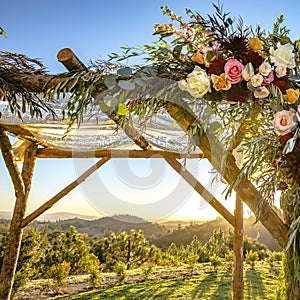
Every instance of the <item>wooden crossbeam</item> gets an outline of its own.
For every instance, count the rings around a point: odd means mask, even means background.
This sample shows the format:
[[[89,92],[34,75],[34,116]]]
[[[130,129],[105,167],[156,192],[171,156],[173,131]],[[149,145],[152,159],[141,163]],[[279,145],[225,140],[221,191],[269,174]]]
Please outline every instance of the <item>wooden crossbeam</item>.
[[[97,170],[103,165],[110,159],[109,157],[105,157],[100,160],[95,164],[93,165],[88,169],[80,176],[54,196],[52,198],[30,214],[23,220],[22,225],[23,228],[27,226],[27,225],[53,206],[56,203],[75,188],[81,184],[88,177]]]
[[[235,218],[214,196],[207,190],[206,190],[200,182],[183,166],[175,159],[173,158],[168,158],[166,157],[165,159],[172,168],[179,174],[193,187],[195,191],[197,191],[199,195],[201,195],[204,200],[210,205],[221,215],[233,226],[235,227],[236,223]]]
[[[56,149],[48,148],[39,148],[36,155],[37,158],[99,158],[103,157],[118,158],[162,158],[167,157],[179,159],[181,158],[194,159],[198,158],[198,159],[203,157],[202,153],[182,154],[175,152],[159,150],[126,150],[122,149],[116,150],[110,150],[104,149],[106,150],[86,151],[68,151]]]

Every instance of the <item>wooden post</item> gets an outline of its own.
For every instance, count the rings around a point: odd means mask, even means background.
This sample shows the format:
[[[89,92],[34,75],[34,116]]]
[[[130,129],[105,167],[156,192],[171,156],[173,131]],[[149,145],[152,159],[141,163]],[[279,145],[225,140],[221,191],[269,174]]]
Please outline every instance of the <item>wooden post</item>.
[[[234,234],[233,255],[233,300],[244,300],[244,290],[243,267],[243,203],[237,191],[236,196],[235,217],[235,221],[236,225],[234,228]]]
[[[12,180],[14,186],[16,199],[14,210],[11,222],[8,241],[5,252],[0,277],[0,300],[6,300],[10,299],[12,290],[14,277],[16,269],[23,231],[21,226],[26,212],[27,202],[31,184],[35,163],[35,156],[37,148],[36,144],[32,143],[26,150],[22,171],[21,175],[14,159],[11,145],[7,135],[6,131],[0,128],[0,143],[2,155]]]

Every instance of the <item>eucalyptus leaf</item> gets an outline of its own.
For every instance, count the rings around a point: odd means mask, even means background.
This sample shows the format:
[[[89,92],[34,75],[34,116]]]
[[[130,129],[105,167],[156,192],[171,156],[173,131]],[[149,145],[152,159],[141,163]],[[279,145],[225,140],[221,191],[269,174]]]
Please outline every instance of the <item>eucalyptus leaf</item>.
[[[178,45],[174,47],[173,51],[173,55],[175,58],[179,58],[180,55],[182,50],[182,46],[180,45]]]
[[[129,78],[132,74],[132,69],[129,67],[125,67],[117,70],[117,74],[122,77],[127,77]]]
[[[121,80],[119,81],[118,82],[118,86],[123,89],[126,90],[134,90],[135,88],[135,84],[125,80]]]
[[[103,100],[104,100],[105,105],[106,105],[110,108],[117,108],[119,103],[118,99],[115,97],[110,95],[106,95],[108,96],[105,96]]]
[[[128,111],[128,108],[125,104],[121,103],[120,103],[118,107],[117,113],[120,115],[126,115]]]
[[[104,83],[108,89],[110,89],[114,88],[114,87],[116,84],[116,80],[113,75],[109,75],[105,78]]]
[[[283,152],[284,155],[289,153],[293,151],[295,145],[295,141],[297,141],[293,138],[290,138],[286,143],[284,147]]]
[[[284,109],[280,106],[274,103],[270,103],[270,107],[273,111],[277,112],[282,110]]]

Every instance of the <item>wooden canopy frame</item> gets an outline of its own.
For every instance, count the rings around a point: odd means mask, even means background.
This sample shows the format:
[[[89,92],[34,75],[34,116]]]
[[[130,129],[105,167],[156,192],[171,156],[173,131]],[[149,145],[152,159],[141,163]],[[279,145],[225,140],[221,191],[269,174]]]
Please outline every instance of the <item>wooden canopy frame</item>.
[[[234,227],[235,238],[234,247],[234,270],[233,283],[234,299],[243,300],[243,202],[256,214],[259,203],[262,203],[260,218],[261,222],[282,247],[286,246],[288,233],[287,226],[269,204],[261,201],[262,197],[253,184],[245,178],[235,187],[236,195],[236,206],[234,216],[214,197],[200,183],[178,160],[183,156],[174,152],[152,150],[150,143],[128,121],[123,128],[125,132],[142,150],[101,150],[90,152],[77,152],[65,151],[43,147],[38,147],[37,141],[32,134],[20,126],[0,124],[0,144],[3,157],[14,186],[16,201],[11,223],[9,239],[0,276],[0,299],[10,299],[12,284],[19,252],[23,228],[47,210],[109,160],[116,157],[145,158],[163,158],[179,174],[221,215]],[[74,157],[94,157],[101,158],[98,162],[48,201],[26,217],[26,208],[36,159],[49,158],[71,158]],[[202,154],[193,155],[186,157],[192,159],[202,157],[208,159],[215,169],[219,171],[228,183],[232,183],[239,174],[239,169],[231,152],[226,152],[222,145],[209,133],[205,133],[203,137],[204,143],[198,144]],[[58,84],[62,78],[52,75],[34,75],[30,74],[21,78],[23,84],[30,86],[32,90],[43,91],[49,86]],[[22,171],[18,169],[9,139],[8,133],[27,140],[31,142],[25,153]],[[190,111],[185,111],[184,117],[178,114],[180,108],[176,103],[167,102],[166,110],[185,132],[193,122],[198,122]],[[84,65],[69,48],[65,48],[58,53],[58,59],[70,71],[86,69]],[[116,112],[107,115],[118,125],[120,121]],[[227,158],[223,167],[221,159],[226,154]]]

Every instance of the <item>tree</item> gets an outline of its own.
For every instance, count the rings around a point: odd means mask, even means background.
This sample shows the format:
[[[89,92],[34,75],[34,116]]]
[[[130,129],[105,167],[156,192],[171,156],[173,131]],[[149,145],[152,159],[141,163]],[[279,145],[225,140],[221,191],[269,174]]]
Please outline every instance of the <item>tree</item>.
[[[155,247],[150,245],[149,241],[146,239],[142,230],[136,231],[137,230],[132,230],[128,233],[124,231],[117,235],[113,233],[108,237],[100,240],[94,249],[94,253],[97,255],[101,262],[106,264],[108,268],[112,268],[120,262],[124,263],[127,269],[135,268],[141,265],[146,262],[155,260],[155,255],[157,251]]]
[[[259,258],[258,253],[252,250],[251,250],[247,252],[246,255],[245,259],[246,263],[250,265],[251,266],[251,270],[254,270],[255,268],[255,264],[258,260]]]
[[[84,235],[77,232],[74,226],[71,226],[69,230],[66,233],[59,231],[52,233],[52,246],[47,250],[45,258],[45,265],[48,270],[53,265],[61,264],[64,261],[70,264],[70,274],[76,274],[88,271],[91,267],[99,265],[99,261],[97,257],[92,253],[90,248],[87,244],[87,236]]]

